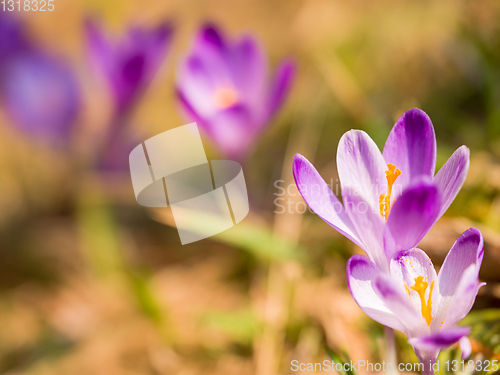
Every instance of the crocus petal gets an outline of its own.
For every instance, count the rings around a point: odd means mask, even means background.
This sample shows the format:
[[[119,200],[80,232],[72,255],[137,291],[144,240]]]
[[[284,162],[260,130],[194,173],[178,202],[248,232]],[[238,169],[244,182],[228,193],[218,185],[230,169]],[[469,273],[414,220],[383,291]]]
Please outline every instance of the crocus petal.
[[[155,28],[150,30],[142,28],[131,28],[128,35],[128,48],[134,48],[143,52],[143,54],[148,56],[149,70],[154,72],[162,62],[169,48],[174,32],[174,28],[172,24],[168,22],[164,22]]]
[[[470,339],[466,336],[463,336],[459,341],[459,345],[462,353],[461,355],[462,359],[466,359],[470,356],[472,351],[472,347]]]
[[[402,115],[398,120],[391,131],[384,147],[383,154],[386,163],[392,163],[403,172],[397,181],[404,187],[408,186],[414,179],[423,176],[433,177],[434,175],[436,160],[436,142],[434,130],[431,120],[426,113],[419,109],[413,108]]]
[[[120,106],[125,107],[129,105],[145,84],[149,83],[146,77],[148,74],[148,62],[146,57],[144,54],[137,52],[132,55],[127,57],[117,69],[111,78],[112,85],[114,90],[114,94],[117,99]]]
[[[458,276],[462,275],[467,268],[472,264],[481,265],[484,253],[484,241],[481,232],[475,228],[469,228],[457,239],[448,253],[439,272],[439,277],[440,291],[443,297],[455,295],[460,279]]]
[[[409,339],[409,343],[415,348],[422,351],[432,351],[445,349],[461,340],[462,337],[469,335],[471,331],[470,327],[456,327],[451,329],[443,330],[428,335],[416,337]]]
[[[384,232],[384,244],[387,257],[390,258],[398,251],[410,249],[416,246],[430,229],[437,219],[440,211],[441,203],[440,195],[436,186],[430,181],[424,179],[413,186],[404,191],[402,195],[398,198],[391,209]]]
[[[166,22],[153,29],[135,28],[131,28],[122,43],[114,46],[113,61],[113,70],[108,78],[111,82],[120,106],[126,108],[131,104],[152,80],[163,62],[168,51],[173,34],[173,26]]]
[[[388,270],[388,261],[385,255],[383,245],[383,239],[382,235],[385,223],[378,211],[374,211],[373,208],[364,198],[348,187],[342,188],[345,210],[355,229],[362,243],[362,247],[370,258],[377,266],[383,270]]]
[[[228,45],[224,38],[224,35],[220,32],[216,26],[210,24],[204,26],[197,35],[195,42],[192,48],[192,53],[201,58],[210,66],[211,73],[221,82],[232,82],[232,74],[228,64],[227,64],[229,57],[229,50]]]
[[[375,210],[379,210],[379,200],[380,194],[387,192],[387,181],[385,175],[385,171],[387,167],[379,149],[374,142],[364,131],[358,130],[350,130],[344,134],[340,140],[337,152],[337,164],[339,177],[342,188],[342,194],[344,197],[344,189],[348,188],[352,191],[361,196]]]
[[[399,252],[391,259],[390,266],[391,274],[394,278],[403,282],[409,287],[414,284],[414,279],[420,276],[424,277],[424,279],[430,283],[433,281],[437,280],[437,275],[431,260],[425,252],[417,248]]]
[[[151,81],[158,70],[168,51],[173,34],[173,26],[166,22],[153,29],[147,29],[135,27],[130,28],[125,37],[118,41],[110,41],[95,21],[90,20],[86,21],[86,33],[91,61],[107,83],[112,93],[119,111],[123,111],[130,107]]]
[[[407,294],[404,290],[402,284],[396,282],[393,278],[386,274],[382,274],[374,281],[374,287],[376,292],[388,308],[398,317],[405,327],[402,331],[404,333],[409,337],[418,336],[429,332],[430,330],[420,312],[416,310]]]
[[[411,300],[414,307],[417,311],[422,311],[421,297],[417,291],[413,290],[414,285],[416,284],[419,277],[422,277],[424,282],[428,284],[425,292],[424,298],[426,302],[430,302],[431,307],[439,305],[439,295],[436,271],[429,257],[421,250],[416,248],[414,249],[400,252],[395,255],[390,264],[390,269],[392,277],[396,280],[398,280],[406,286],[407,293]]]
[[[345,212],[341,203],[312,164],[302,155],[296,153],[293,163],[293,174],[298,189],[303,198],[312,210],[321,218],[340,233],[348,238],[359,246],[362,247],[358,234],[351,221]]]
[[[210,69],[202,58],[195,56],[191,56],[181,64],[178,82],[178,90],[182,91],[184,99],[189,102],[191,107],[198,112],[201,117],[209,117],[215,114],[217,109],[213,106],[213,93],[217,84],[217,80],[213,76]]]
[[[474,264],[468,267],[464,272],[458,285],[454,296],[448,297],[445,301],[442,297],[437,314],[436,322],[441,328],[446,329],[454,326],[464,318],[468,313],[471,310],[480,287],[486,284],[484,283],[478,283],[478,276],[479,267]]]
[[[266,56],[261,46],[255,39],[250,36],[244,36],[241,40],[237,42],[231,50],[229,62],[235,87],[243,98],[255,111],[264,113],[265,108],[261,107],[262,99],[266,94],[268,74]]]
[[[463,233],[455,242],[447,256],[439,272],[438,279],[441,301],[438,311],[436,320],[433,324],[433,327],[438,324],[444,327],[450,327],[457,323],[456,319],[462,316],[462,319],[470,309],[474,299],[478,282],[478,274],[484,252],[484,242],[481,232],[475,228],[470,228]],[[466,275],[466,270],[468,270],[467,276],[461,289],[465,289],[464,293],[468,296],[468,301],[463,301],[461,297],[457,297],[459,294],[459,286]],[[455,307],[459,309],[457,312],[459,316],[451,321],[447,316]],[[472,287],[472,291],[467,289]]]
[[[198,110],[194,108],[190,101],[187,97],[183,90],[179,86],[176,91],[177,96],[180,104],[181,110],[188,121],[195,122],[202,124],[206,124],[206,118],[202,116]]]
[[[113,49],[110,42],[98,24],[98,23],[93,20],[89,19],[85,22],[85,29],[89,52],[92,63],[96,65],[97,68],[106,74],[110,74],[112,69],[113,64],[112,51]]]
[[[398,316],[391,311],[375,291],[374,286],[375,280],[381,275],[381,271],[367,258],[361,255],[354,255],[349,260],[347,264],[347,281],[350,292],[356,302],[363,311],[372,319],[384,325],[403,332],[405,331],[405,327],[401,322]]]
[[[289,91],[292,84],[293,79],[295,75],[295,64],[290,60],[286,60],[279,66],[276,72],[275,77],[271,85],[269,99],[268,98],[269,104],[268,116],[272,117],[282,105]]]
[[[460,146],[453,154],[439,171],[436,175],[434,180],[437,185],[442,197],[442,205],[439,217],[446,211],[457,195],[465,181],[469,168],[470,160],[469,162],[470,150],[465,146]]]
[[[240,160],[250,147],[256,135],[251,127],[251,118],[246,108],[242,106],[235,106],[216,113],[210,118],[203,117],[202,113],[192,106],[192,102],[187,99],[183,91],[178,88],[177,93],[182,109],[188,121],[195,121],[205,134],[211,137],[212,141],[218,146],[223,154],[233,160]]]
[[[195,49],[200,50],[203,55],[207,53],[212,54],[217,54],[224,55],[227,51],[227,45],[223,35],[214,24],[205,24],[201,29],[197,36],[195,43]]]
[[[174,30],[173,26],[169,22],[164,22],[157,27],[150,30],[142,28],[131,28],[124,42],[116,52],[115,61],[117,68],[116,74],[118,80],[117,85],[122,85],[132,91],[135,87],[136,90],[150,83],[156,73],[164,60],[170,46]]]
[[[252,120],[249,112],[247,108],[241,105],[237,105],[218,112],[210,119],[207,122],[198,124],[202,130],[209,134],[212,139],[217,145],[225,156],[234,160],[239,160],[242,155],[245,154],[252,144],[253,140],[256,135],[253,131],[252,124]]]

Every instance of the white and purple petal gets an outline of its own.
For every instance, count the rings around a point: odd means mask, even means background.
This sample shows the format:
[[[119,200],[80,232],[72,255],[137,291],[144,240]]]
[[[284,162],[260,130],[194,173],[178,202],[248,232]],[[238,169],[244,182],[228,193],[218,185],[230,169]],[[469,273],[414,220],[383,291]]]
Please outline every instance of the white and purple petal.
[[[440,328],[445,329],[455,326],[458,323],[468,314],[472,307],[479,290],[486,283],[479,283],[478,278],[479,266],[472,264],[463,273],[463,275],[456,275],[460,280],[454,295],[450,296],[442,297],[436,319],[436,329],[438,323]]]
[[[384,244],[386,255],[389,260],[396,252],[414,248],[427,233],[436,221],[440,212],[441,202],[441,198],[437,187],[429,180],[423,179],[404,191],[402,195],[398,198],[391,209],[384,232]]]
[[[230,47],[223,34],[215,25],[207,24],[199,31],[191,50],[191,54],[199,57],[210,67],[211,73],[217,80],[219,82],[223,83],[232,82],[233,78],[229,62],[230,60]]]
[[[241,156],[247,153],[251,147],[257,134],[253,125],[252,115],[247,107],[243,105],[236,105],[216,112],[214,116],[198,125],[211,137],[213,141],[225,155],[233,160],[240,161]]]
[[[386,163],[391,163],[401,170],[402,174],[398,179],[398,183],[405,187],[412,183],[415,179],[423,176],[432,177],[434,176],[436,160],[436,142],[434,128],[428,115],[423,111],[417,108],[413,108],[402,115],[398,120],[391,131],[384,147],[383,154]]]
[[[362,244],[362,248],[364,249],[368,256],[381,270],[388,271],[389,262],[385,255],[383,244],[383,232],[385,223],[378,210],[374,209],[372,205],[362,196],[356,193],[357,191],[348,187],[342,187],[344,208],[347,214],[357,232]]]
[[[192,103],[187,97],[184,92],[181,88],[177,87],[176,92],[179,102],[180,106],[180,110],[183,114],[186,120],[197,122],[199,126],[203,126],[208,123],[206,117],[202,117],[201,111],[199,111],[193,107]]]
[[[441,301],[437,314],[436,320],[433,324],[433,329],[437,329],[437,326],[444,327],[451,327],[464,317],[470,309],[477,293],[478,285],[478,275],[484,252],[484,242],[481,232],[475,228],[470,228],[463,233],[456,241],[447,255],[438,275],[438,279]],[[459,309],[452,314],[458,314],[454,317],[449,317],[451,310]]]
[[[456,240],[446,257],[440,270],[438,277],[440,285],[440,291],[443,296],[451,296],[456,292],[461,276],[468,267],[473,264],[478,266],[477,272],[483,260],[484,250],[484,241],[481,232],[475,228],[469,228]]]
[[[430,259],[426,253],[419,249],[415,248],[410,250],[398,252],[391,261],[390,266],[391,276],[406,286],[406,290],[411,300],[414,307],[417,311],[422,311],[421,298],[417,291],[412,289],[419,277],[423,277],[423,282],[427,282],[428,286],[425,292],[424,300],[429,301],[430,299],[431,306],[437,306],[439,303],[439,295],[436,271]]]
[[[406,328],[397,315],[389,309],[382,299],[375,291],[374,283],[379,278],[382,273],[378,267],[366,257],[361,255],[354,255],[349,260],[347,264],[347,281],[350,292],[356,302],[363,311],[371,318],[381,324],[400,331],[405,332]]]
[[[277,69],[273,80],[269,89],[270,91],[268,97],[268,108],[267,113],[268,119],[272,118],[278,110],[283,104],[290,90],[295,74],[295,70],[296,70],[294,62],[290,60],[284,60]]]
[[[457,327],[449,329],[443,330],[426,335],[415,337],[409,339],[409,343],[416,349],[427,352],[438,351],[445,349],[454,344],[458,342],[464,337],[468,336],[471,331],[470,327]]]
[[[191,55],[180,65],[179,74],[177,82],[177,90],[182,93],[183,99],[189,103],[191,108],[196,111],[201,118],[208,118],[214,115],[218,110],[213,103],[213,95],[218,83],[217,78],[213,76],[210,66],[200,57],[196,55]]]
[[[246,107],[241,105],[232,106],[224,110],[217,111],[213,114],[206,114],[193,106],[193,101],[188,99],[184,92],[178,87],[177,94],[180,104],[180,108],[187,120],[196,122],[204,134],[208,135],[216,146],[228,157],[241,161],[241,157],[249,150],[252,145],[254,138],[258,135],[252,125],[251,115]]]
[[[453,154],[439,171],[436,175],[434,180],[442,196],[442,205],[440,215],[444,214],[453,201],[463,185],[468,173],[470,163],[469,159],[470,157],[470,150],[465,146],[460,146]]]
[[[304,156],[296,153],[293,163],[293,174],[298,189],[301,195],[312,211],[340,233],[348,238],[360,247],[364,247],[353,224],[345,212],[342,204],[334,194],[315,168]]]
[[[344,190],[348,189],[356,194],[361,196],[372,208],[378,210],[380,194],[387,192],[387,182],[385,174],[387,167],[381,154],[376,144],[364,131],[358,130],[350,130],[343,135],[339,142],[337,153],[337,165],[339,177],[342,189],[342,194],[344,199]]]
[[[230,50],[230,54],[228,59],[228,63],[231,70],[233,84],[244,100],[253,111],[261,113],[259,117],[263,117],[266,111],[262,106],[262,99],[267,95],[268,75],[268,71],[267,60],[263,49],[256,39],[247,35],[238,40]]]
[[[386,274],[380,274],[374,283],[374,288],[377,294],[388,308],[392,312],[397,316],[405,328],[402,332],[406,334],[409,337],[413,337],[428,333],[430,330],[420,312],[413,305],[408,295],[404,289],[404,284],[390,276]]]

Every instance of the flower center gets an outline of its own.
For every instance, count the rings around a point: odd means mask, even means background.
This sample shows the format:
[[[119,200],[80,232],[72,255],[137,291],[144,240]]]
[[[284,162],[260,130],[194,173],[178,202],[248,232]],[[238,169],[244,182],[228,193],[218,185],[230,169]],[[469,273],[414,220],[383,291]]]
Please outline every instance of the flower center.
[[[213,98],[214,104],[218,109],[226,109],[236,104],[239,100],[239,96],[237,91],[233,87],[229,86],[221,86],[216,88],[213,94]]]
[[[418,276],[420,277],[415,278],[415,284],[409,288],[417,292],[420,298],[421,304],[421,309],[422,315],[426,321],[428,326],[430,326],[432,320],[433,320],[431,312],[432,312],[432,302],[431,300],[434,283],[434,281],[432,282],[430,287],[429,296],[427,302],[425,300],[425,292],[428,286],[428,282],[424,281],[422,276]]]
[[[391,199],[392,189],[395,182],[397,178],[401,175],[401,171],[394,166],[396,165],[391,164],[387,164],[388,168],[385,172],[388,184],[388,190],[387,195],[381,194],[379,198],[379,206],[380,212],[383,218],[387,220],[391,207]]]

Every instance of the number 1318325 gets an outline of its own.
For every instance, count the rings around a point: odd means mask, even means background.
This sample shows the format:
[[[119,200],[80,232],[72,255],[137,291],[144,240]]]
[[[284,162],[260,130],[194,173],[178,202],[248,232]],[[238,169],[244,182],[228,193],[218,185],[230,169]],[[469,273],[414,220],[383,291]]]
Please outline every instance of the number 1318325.
[[[0,8],[4,11],[54,11],[54,3],[53,5],[54,0],[2,0],[0,3]]]

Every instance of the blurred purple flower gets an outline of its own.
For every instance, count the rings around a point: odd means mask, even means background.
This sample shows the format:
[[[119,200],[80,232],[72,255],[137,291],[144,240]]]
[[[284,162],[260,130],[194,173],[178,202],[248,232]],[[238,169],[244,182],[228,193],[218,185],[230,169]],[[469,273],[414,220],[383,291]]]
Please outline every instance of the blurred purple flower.
[[[344,134],[339,143],[337,154],[337,167],[341,184],[343,204],[339,201],[311,163],[299,153],[295,157],[293,167],[294,178],[301,195],[314,212],[335,229],[365,250],[370,259],[382,269],[388,270],[389,261],[396,252],[414,248],[451,204],[461,188],[467,175],[469,166],[469,149],[465,146],[459,147],[435,176],[436,154],[436,141],[432,122],[425,112],[418,109],[412,109],[403,114],[391,130],[382,154],[374,142],[364,131],[352,130]]]
[[[165,23],[153,29],[131,28],[122,40],[114,42],[110,40],[97,23],[90,20],[86,24],[86,33],[91,61],[104,77],[112,92],[119,112],[125,111],[131,106],[146,87],[152,80],[168,52],[173,37],[173,28],[170,24]]]
[[[363,311],[373,319],[382,324],[406,334],[417,355],[426,368],[423,374],[433,374],[432,370],[428,365],[434,363],[440,350],[444,349],[457,342],[460,343],[464,360],[470,355],[471,345],[467,337],[470,332],[470,327],[455,327],[472,308],[479,289],[485,283],[479,283],[478,276],[483,257],[483,238],[481,232],[475,228],[470,228],[459,237],[448,254],[438,274],[428,256],[421,250],[416,248],[395,254],[391,260],[389,274],[382,272],[376,265],[363,255],[353,255],[347,265],[347,276],[349,289],[353,297]]]
[[[27,38],[24,27],[20,21],[12,15],[0,11],[0,93],[5,110],[9,117],[26,133],[31,136],[42,137],[52,140],[63,140],[68,136],[76,118],[80,105],[80,98],[77,83],[72,71],[66,63],[48,52],[35,47]]]
[[[287,95],[294,76],[294,64],[290,61],[283,62],[278,68],[273,80],[269,83],[268,68],[265,54],[258,42],[252,37],[247,35],[234,42],[230,42],[213,26],[205,26],[199,32],[188,56],[181,64],[177,82],[177,92],[183,109],[189,118],[197,122],[198,124],[226,156],[238,160],[246,155],[257,137],[279,109]]]
[[[70,68],[62,61],[54,57],[35,51],[26,51],[10,58],[5,66],[0,81],[2,96],[6,110],[12,120],[18,124],[20,128],[31,136],[42,136],[52,139],[63,139],[68,136],[78,113],[80,105],[80,97],[76,80]]]

